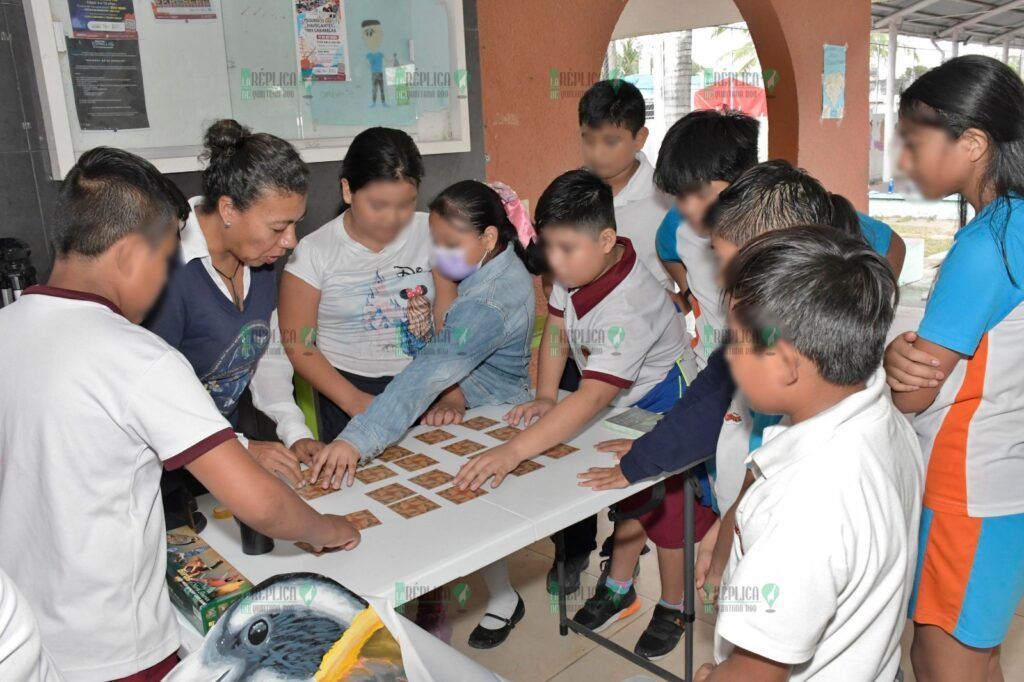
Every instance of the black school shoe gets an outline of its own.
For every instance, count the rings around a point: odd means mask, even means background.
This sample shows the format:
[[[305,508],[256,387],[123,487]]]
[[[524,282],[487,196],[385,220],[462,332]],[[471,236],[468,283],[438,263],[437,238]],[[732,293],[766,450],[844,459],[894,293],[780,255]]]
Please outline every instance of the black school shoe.
[[[573,617],[574,621],[594,631],[599,632],[614,623],[630,617],[639,611],[640,605],[635,588],[631,586],[626,594],[618,594],[602,583],[598,586],[596,594],[586,601],[584,605]]]
[[[504,626],[498,629],[488,629],[479,624],[471,633],[468,640],[469,647],[479,649],[488,649],[496,647],[503,643],[517,623],[525,616],[525,603],[517,592],[518,603],[510,619],[488,613],[484,615],[506,622]]]
[[[660,604],[656,604],[653,613],[651,621],[639,639],[634,649],[635,653],[649,660],[659,660],[668,654],[675,648],[684,632],[685,626],[683,618],[683,612],[677,609],[668,608]]]
[[[564,564],[565,584],[564,589],[566,596],[571,595],[580,589],[581,581],[581,573],[589,566],[589,554],[576,557],[567,557]],[[547,575],[547,588],[549,595],[556,596],[558,593],[558,582],[557,559],[552,565]]]

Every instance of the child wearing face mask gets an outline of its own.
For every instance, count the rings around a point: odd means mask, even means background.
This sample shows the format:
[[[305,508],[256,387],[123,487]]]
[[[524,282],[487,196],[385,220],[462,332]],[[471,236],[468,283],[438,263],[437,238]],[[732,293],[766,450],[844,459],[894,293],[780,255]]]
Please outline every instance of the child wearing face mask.
[[[529,400],[530,347],[535,318],[533,276],[543,270],[542,254],[526,210],[514,192],[504,184],[491,186],[475,181],[460,181],[441,192],[429,206],[433,269],[443,277],[458,283],[457,296],[446,313],[443,326],[361,414],[354,416],[332,445],[324,449],[314,460],[312,476],[316,481],[322,470],[338,489],[345,478],[351,486],[357,464],[370,460],[401,437],[426,410],[423,422],[434,425],[460,423],[467,408],[491,404],[515,404]],[[523,601],[510,585],[504,561],[483,571],[491,596],[484,619],[472,633],[469,642],[474,648],[490,648],[502,643],[525,612]]]
[[[371,459],[398,439],[430,407],[423,421],[437,425],[459,423],[467,407],[516,402],[529,395],[530,342],[534,325],[533,284],[531,275],[540,271],[541,256],[532,225],[517,195],[505,185],[490,186],[476,181],[461,181],[442,191],[430,205],[433,268],[444,277],[458,283],[457,296],[446,313],[443,326],[364,412],[354,417],[340,434],[331,452],[314,460],[314,476],[326,469],[339,488],[345,474],[351,479],[357,463]],[[345,452],[336,448],[346,444]]]

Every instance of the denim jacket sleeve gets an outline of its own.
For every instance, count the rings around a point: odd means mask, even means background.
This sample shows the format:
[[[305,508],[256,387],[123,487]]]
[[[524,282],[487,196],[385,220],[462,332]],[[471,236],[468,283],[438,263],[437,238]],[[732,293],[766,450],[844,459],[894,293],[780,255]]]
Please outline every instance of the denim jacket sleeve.
[[[705,369],[701,371],[679,400],[649,433],[645,434],[634,442],[630,451],[620,462],[622,473],[630,483],[649,477],[678,470],[694,462],[715,454],[723,422],[736,389],[724,353],[724,348],[718,348],[710,355]]]
[[[338,438],[347,442],[359,451],[362,461],[368,461],[399,438],[444,390],[465,378],[503,343],[505,335],[504,319],[496,308],[478,300],[457,301],[447,314],[443,328],[390,383],[382,394],[376,397],[365,412],[353,418]]]

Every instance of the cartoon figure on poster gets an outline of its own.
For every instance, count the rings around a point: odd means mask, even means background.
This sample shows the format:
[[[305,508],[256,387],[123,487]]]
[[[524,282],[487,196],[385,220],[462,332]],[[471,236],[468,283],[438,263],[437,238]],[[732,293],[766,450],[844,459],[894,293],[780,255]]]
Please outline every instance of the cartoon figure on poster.
[[[364,43],[368,51],[366,57],[370,65],[371,73],[371,108],[375,107],[377,102],[377,95],[379,91],[381,105],[387,108],[384,85],[384,56],[380,49],[383,39],[383,30],[381,22],[376,19],[366,19],[361,24]]]

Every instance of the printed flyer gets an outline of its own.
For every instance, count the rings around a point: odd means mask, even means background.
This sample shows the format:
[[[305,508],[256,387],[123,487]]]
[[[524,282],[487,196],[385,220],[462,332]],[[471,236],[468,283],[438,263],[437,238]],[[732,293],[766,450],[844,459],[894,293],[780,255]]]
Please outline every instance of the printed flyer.
[[[345,27],[345,16],[342,0],[295,0],[297,47],[300,71],[304,81],[347,81],[348,48]]]

